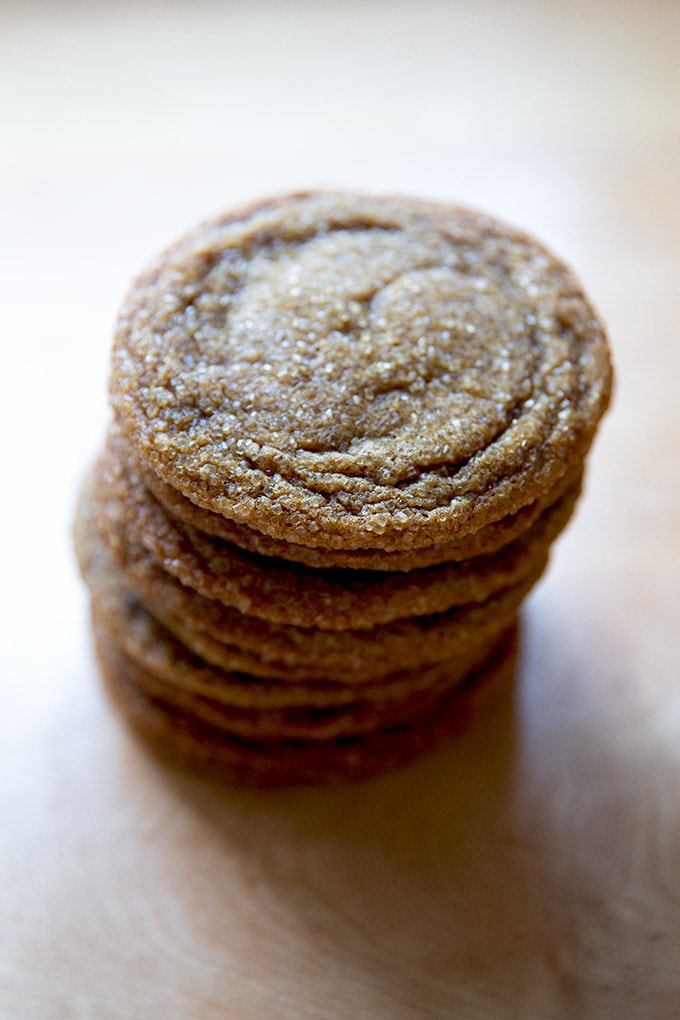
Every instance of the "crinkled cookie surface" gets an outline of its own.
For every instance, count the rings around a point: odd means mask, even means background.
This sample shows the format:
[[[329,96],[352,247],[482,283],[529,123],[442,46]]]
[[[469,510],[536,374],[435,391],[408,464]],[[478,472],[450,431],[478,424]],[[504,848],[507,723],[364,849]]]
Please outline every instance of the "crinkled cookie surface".
[[[118,322],[110,393],[119,425],[138,454],[160,478],[198,505],[277,539],[314,547],[395,550],[423,547],[464,536],[529,504],[583,458],[610,397],[611,370],[604,330],[570,271],[534,240],[480,213],[414,200],[324,193],[286,196],[205,224],[164,253],[135,284]]]

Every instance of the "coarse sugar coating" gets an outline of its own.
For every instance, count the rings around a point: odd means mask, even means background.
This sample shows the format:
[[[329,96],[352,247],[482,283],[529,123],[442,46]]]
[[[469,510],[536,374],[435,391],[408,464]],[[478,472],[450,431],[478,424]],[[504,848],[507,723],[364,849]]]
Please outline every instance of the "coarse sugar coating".
[[[501,518],[458,540],[441,542],[425,547],[388,551],[376,548],[346,550],[307,546],[276,539],[197,505],[144,466],[131,452],[114,425],[110,431],[108,444],[114,448],[116,457],[125,461],[144,481],[153,495],[173,517],[191,525],[198,530],[260,555],[281,558],[322,570],[331,568],[385,571],[412,571],[447,562],[460,561],[497,552],[520,536],[549,508],[559,501],[568,490],[578,484],[583,472],[583,465],[580,461],[539,497],[513,514]]]
[[[145,546],[163,568],[189,589],[262,619],[305,627],[341,630],[444,611],[454,606],[484,601],[491,595],[544,569],[549,545],[568,520],[579,490],[577,484],[516,540],[497,554],[406,572],[319,571],[296,563],[253,555],[171,518],[145,487],[132,468],[105,454],[96,465],[94,480],[100,526],[112,548],[125,543]]]
[[[458,540],[529,505],[573,468],[586,453],[610,395],[611,371],[604,330],[570,271],[534,240],[477,212],[414,200],[313,192],[273,199],[205,224],[164,253],[135,284],[120,315],[114,347],[111,396],[119,426],[143,463],[195,504],[276,539],[298,545],[346,550],[407,550]]]
[[[74,530],[76,552],[81,573],[89,588],[94,608],[125,655],[161,676],[192,676],[191,687],[213,694],[217,687],[234,699],[234,672],[250,674],[246,685],[241,677],[236,689],[259,704],[300,704],[299,696],[328,703],[355,701],[360,687],[362,700],[389,701],[405,690],[421,689],[433,681],[429,667],[446,662],[447,671],[467,672],[499,638],[515,618],[522,599],[539,576],[542,563],[518,584],[507,588],[485,602],[426,617],[412,617],[385,625],[346,631],[327,631],[268,623],[200,595],[178,583],[139,548],[128,548],[124,542],[104,543],[97,528],[98,508],[91,483],[81,494]],[[276,681],[268,686],[257,679]]]
[[[500,606],[496,626],[484,629],[478,613],[459,626],[456,641],[431,662],[427,655],[427,642],[420,642],[425,655],[413,662],[399,661],[388,677],[382,672],[375,678],[358,670],[350,657],[332,679],[327,676],[320,657],[315,672],[307,669],[304,676],[288,675],[285,683],[275,675],[253,675],[238,667],[217,668],[194,652],[158,621],[127,585],[125,576],[116,568],[97,534],[89,498],[80,501],[75,536],[79,566],[90,591],[95,628],[103,629],[125,658],[160,682],[235,708],[255,710],[310,709],[336,709],[356,705],[386,706],[438,685],[451,686],[461,680],[487,658],[491,647],[517,624],[511,606]],[[470,640],[469,627],[479,628],[479,640]]]

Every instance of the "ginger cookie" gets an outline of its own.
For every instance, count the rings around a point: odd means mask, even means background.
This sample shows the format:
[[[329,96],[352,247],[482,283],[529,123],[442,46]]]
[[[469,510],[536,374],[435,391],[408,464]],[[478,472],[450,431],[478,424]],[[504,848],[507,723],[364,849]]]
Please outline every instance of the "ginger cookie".
[[[498,591],[520,581],[546,560],[548,546],[567,522],[579,492],[575,485],[529,529],[494,555],[481,556],[406,572],[351,571],[338,569],[322,571],[299,564],[250,553],[171,517],[143,484],[133,467],[106,455],[97,463],[95,482],[101,505],[101,524],[109,543],[143,544],[166,570],[189,588],[206,597],[216,599],[247,614],[278,623],[338,630],[366,627],[404,617],[443,612],[457,605],[484,601]]]
[[[471,659],[464,668],[459,661],[448,661],[409,675],[404,672],[383,687],[344,688],[340,685],[331,688],[295,686],[296,693],[308,695],[307,701],[277,704],[277,691],[271,699],[260,698],[261,704],[246,702],[250,688],[259,686],[248,675],[214,671],[213,684],[206,683],[208,669],[197,660],[181,655],[181,646],[173,643],[169,635],[158,632],[166,654],[178,649],[180,655],[173,663],[172,673],[151,669],[146,662],[133,657],[119,642],[94,604],[93,625],[100,638],[116,648],[118,656],[125,661],[128,674],[140,691],[234,736],[256,740],[293,739],[315,742],[351,737],[396,725],[404,725],[440,703],[443,694],[454,689],[488,658],[489,649]],[[242,689],[236,698],[231,697],[239,684]],[[161,654],[149,656],[157,662],[161,661]],[[263,692],[253,690],[255,697]]]
[[[447,613],[403,619],[387,625],[340,632],[270,624],[194,594],[145,558],[114,561],[112,550],[103,543],[96,527],[97,505],[89,486],[81,496],[75,530],[76,550],[81,571],[90,590],[95,609],[127,656],[167,678],[174,673],[193,673],[192,685],[218,682],[210,665],[276,681],[311,682],[330,695],[330,685],[376,687],[371,699],[392,697],[395,690],[429,683],[426,667],[448,660],[448,668],[468,669],[511,623],[524,596],[537,579],[538,569],[520,584],[509,587],[484,603],[459,607]],[[418,676],[405,678],[405,670],[420,671]]]
[[[442,693],[435,705],[407,722],[348,737],[316,741],[288,739],[248,739],[211,724],[190,711],[178,708],[157,693],[147,693],[140,684],[139,669],[123,655],[104,629],[95,625],[96,648],[104,682],[109,694],[127,723],[157,756],[174,765],[228,782],[266,787],[302,784],[332,784],[369,778],[405,764],[454,733],[464,722],[469,709],[466,693],[479,685],[508,681],[513,675],[516,658],[516,633],[512,631],[490,651],[486,662],[461,684]]]
[[[580,479],[584,469],[580,462],[540,497],[518,511],[486,526],[458,541],[444,542],[427,547],[392,551],[377,549],[338,550],[300,545],[273,538],[197,505],[167,483],[137,460],[114,426],[108,441],[118,459],[128,460],[154,496],[172,516],[204,533],[223,540],[250,552],[300,563],[318,569],[336,568],[385,571],[407,571],[494,553],[514,540],[535,522],[545,509],[551,506]]]
[[[437,203],[339,193],[305,193],[278,198],[239,210],[201,226],[162,254],[135,283],[120,315],[114,345],[110,395],[120,427],[143,463],[195,504],[280,541],[329,549],[407,550],[457,541],[532,504],[585,456],[610,396],[611,370],[604,329],[570,270],[534,239],[483,214]]]

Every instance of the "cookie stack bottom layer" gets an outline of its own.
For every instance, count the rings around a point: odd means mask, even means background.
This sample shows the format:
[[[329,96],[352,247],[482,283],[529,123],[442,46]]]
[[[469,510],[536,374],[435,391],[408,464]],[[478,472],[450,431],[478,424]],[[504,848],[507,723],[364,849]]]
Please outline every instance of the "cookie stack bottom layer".
[[[151,694],[145,682],[148,678],[142,669],[124,655],[104,630],[95,623],[97,654],[106,688],[123,716],[132,728],[161,759],[209,776],[233,783],[273,787],[302,784],[332,784],[371,777],[407,763],[459,728],[464,722],[468,708],[464,694],[471,685],[512,676],[516,656],[516,628],[510,628],[489,655],[486,662],[453,687],[448,686],[419,713],[403,721],[376,727],[371,732],[321,741],[288,738],[268,739],[244,738],[227,727],[209,722],[193,707],[179,707],[156,692]]]
[[[162,757],[235,782],[270,786],[300,783],[330,783],[367,777],[405,763],[459,726],[466,713],[465,691],[482,680],[512,672],[517,641],[517,615],[523,599],[546,567],[549,545],[567,523],[580,490],[579,472],[558,489],[553,502],[528,516],[524,530],[493,552],[410,571],[320,568],[250,551],[188,523],[157,500],[114,429],[81,497],[75,531],[79,565],[90,591],[97,655],[107,689],[127,722]]]

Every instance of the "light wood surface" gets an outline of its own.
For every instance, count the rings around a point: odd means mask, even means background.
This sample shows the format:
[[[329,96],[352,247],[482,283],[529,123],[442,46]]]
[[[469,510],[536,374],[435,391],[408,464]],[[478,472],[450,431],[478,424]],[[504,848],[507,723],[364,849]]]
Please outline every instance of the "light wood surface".
[[[680,412],[680,6],[673,1],[418,3],[1,4],[0,8],[0,387],[3,433],[0,773],[0,1017],[129,1020],[140,1018],[459,1018],[463,1020],[676,1019],[680,1016]],[[160,247],[200,219],[241,199],[313,184],[438,196],[481,206],[537,234],[574,265],[610,327],[617,368],[617,396],[592,455],[586,496],[527,609],[517,680],[478,693],[464,731],[443,749],[384,779],[330,791],[302,790],[263,794],[224,790],[163,770],[130,739],[101,694],[90,645],[85,598],[70,552],[69,527],[79,479],[100,443],[108,415],[105,389],[111,326],[127,281]]]

